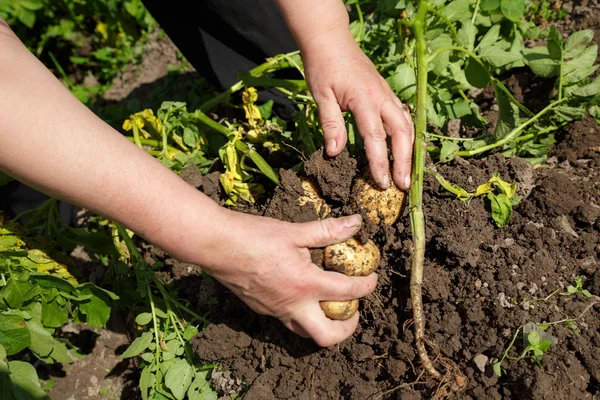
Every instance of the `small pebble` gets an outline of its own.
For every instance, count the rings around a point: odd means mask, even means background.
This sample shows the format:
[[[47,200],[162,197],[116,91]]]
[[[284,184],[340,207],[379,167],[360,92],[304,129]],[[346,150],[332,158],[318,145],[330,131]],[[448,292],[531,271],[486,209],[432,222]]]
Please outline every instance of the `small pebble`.
[[[482,373],[485,372],[485,368],[488,361],[488,357],[482,354],[477,354],[473,359],[473,361],[476,366]]]

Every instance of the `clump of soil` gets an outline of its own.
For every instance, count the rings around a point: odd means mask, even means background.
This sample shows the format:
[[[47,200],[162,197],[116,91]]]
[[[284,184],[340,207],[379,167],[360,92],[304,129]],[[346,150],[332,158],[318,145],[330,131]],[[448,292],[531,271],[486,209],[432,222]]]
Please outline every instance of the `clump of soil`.
[[[325,198],[332,203],[346,203],[350,197],[351,186],[356,173],[357,161],[349,155],[347,148],[344,148],[340,155],[333,158],[326,155],[324,147],[312,154],[308,160],[304,163],[304,171],[308,177],[313,178],[318,184]]]

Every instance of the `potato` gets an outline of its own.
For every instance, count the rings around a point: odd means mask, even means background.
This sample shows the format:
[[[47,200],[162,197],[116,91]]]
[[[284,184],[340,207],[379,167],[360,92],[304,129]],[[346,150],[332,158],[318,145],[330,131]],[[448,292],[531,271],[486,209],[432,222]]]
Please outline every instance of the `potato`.
[[[382,222],[387,225],[393,225],[400,215],[404,204],[405,196],[405,192],[401,190],[393,183],[387,190],[381,190],[370,176],[366,179],[360,176],[354,183],[353,192],[353,199],[363,215],[373,224],[378,225]]]
[[[354,299],[347,301],[321,301],[320,305],[325,314],[329,319],[336,320],[346,320],[352,317],[358,310],[359,303],[358,299]]]
[[[380,253],[378,247],[370,240],[363,244],[353,237],[343,242],[327,246],[324,251],[324,264],[327,269],[339,272],[349,276],[366,276],[372,273],[378,266],[380,259]]]
[[[302,206],[310,204],[314,207],[318,217],[321,219],[326,218],[330,214],[331,210],[329,206],[325,201],[320,195],[319,190],[310,180],[306,179],[301,179],[301,185],[304,190],[304,194],[298,198],[298,203]]]

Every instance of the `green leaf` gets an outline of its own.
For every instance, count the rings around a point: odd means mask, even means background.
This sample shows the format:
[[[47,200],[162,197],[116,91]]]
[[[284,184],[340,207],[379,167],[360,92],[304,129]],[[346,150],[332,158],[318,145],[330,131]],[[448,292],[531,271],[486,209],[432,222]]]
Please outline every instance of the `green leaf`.
[[[142,326],[148,324],[152,319],[152,315],[151,313],[143,312],[145,313],[140,313],[136,318],[135,320],[137,324]]]
[[[575,32],[569,36],[564,46],[564,58],[572,58],[578,56],[589,44],[593,40],[594,36],[594,30],[586,29],[579,31]]]
[[[442,141],[442,145],[440,153],[440,162],[442,163],[446,163],[452,160],[453,160],[454,156],[459,149],[459,146],[453,141],[447,140]]]
[[[0,343],[5,349],[8,355],[13,355],[31,345],[31,339],[24,319],[15,315],[0,315]]]
[[[10,379],[12,384],[14,394],[16,399],[21,400],[50,400],[47,394],[41,389],[38,376],[35,368],[30,363],[15,360],[9,362]]]
[[[263,120],[267,120],[267,119],[271,118],[274,101],[270,99],[263,104],[258,106],[257,107]]]
[[[563,85],[567,85],[579,82],[580,81],[594,73],[598,68],[598,66],[593,66],[589,67],[583,67],[574,69],[571,71],[563,74]]]
[[[36,11],[43,8],[44,7],[44,3],[40,1],[32,0],[21,0],[18,2],[20,6],[32,11]]]
[[[439,11],[448,18],[452,22],[457,21],[463,19],[467,15],[472,14],[470,10],[470,2],[467,0],[453,0]]]
[[[34,320],[27,321],[27,326],[31,340],[31,350],[37,355],[42,358],[45,358],[49,356],[53,349],[53,343],[55,339],[52,336],[40,323]]]
[[[193,367],[188,364],[187,360],[183,359],[180,359],[172,365],[167,371],[165,377],[165,384],[171,391],[177,400],[182,400],[184,397],[192,381],[193,373]]]
[[[258,152],[253,149],[248,150],[248,155],[250,158],[256,165],[262,173],[266,176],[273,182],[276,184],[279,184],[279,179],[277,174]]]
[[[465,75],[468,82],[473,86],[481,89],[486,87],[490,80],[490,77],[486,69],[477,61],[471,58],[469,58],[466,65],[465,71]]]
[[[147,349],[150,343],[152,342],[153,338],[152,334],[149,332],[145,332],[133,341],[126,351],[122,354],[122,358],[127,358],[134,357],[138,355],[146,349]]]
[[[79,311],[87,316],[86,321],[89,325],[95,328],[104,328],[110,316],[111,309],[109,305],[102,299],[100,297],[94,296],[90,300],[80,304]]]
[[[477,32],[477,28],[470,19],[463,23],[463,24],[458,31],[457,36],[457,41],[459,45],[472,51],[475,45],[475,40]]]
[[[89,289],[85,292],[90,292],[107,295],[110,299],[115,300],[115,301],[120,299],[120,297],[114,293],[110,291],[103,288],[97,286],[90,282],[85,282],[87,283],[79,284],[76,288],[82,291],[86,289]]]
[[[26,280],[25,282],[17,281],[14,277],[9,279],[6,286],[1,290],[0,294],[5,301],[9,307],[16,309],[20,308],[25,300],[26,293],[32,288],[32,284]]]
[[[580,97],[589,97],[594,96],[598,94],[600,94],[600,78],[597,77],[592,83],[586,85],[573,90],[572,94],[573,94]]]
[[[188,341],[190,340],[198,334],[198,329],[195,327],[191,325],[187,325],[185,329],[183,334],[183,338]]]
[[[25,8],[20,8],[18,9],[17,16],[18,20],[26,26],[31,29],[32,29],[34,25],[36,20],[36,16],[34,12]]]
[[[393,76],[391,78],[391,85],[390,85],[396,94],[401,100],[406,101],[413,97],[416,92],[416,77],[414,69],[406,63],[401,63],[396,69]]]
[[[68,354],[68,350],[64,344],[54,339],[54,344],[52,354],[51,352],[50,357],[60,363],[70,364],[74,361],[71,358]],[[76,357],[79,356],[71,349],[71,353]],[[79,358],[83,358],[81,355]]]
[[[188,127],[184,127],[183,132],[183,140],[186,146],[193,148],[195,147],[199,139],[199,136],[197,132],[192,129]]]
[[[598,52],[598,45],[594,45],[587,48],[578,55],[578,56],[567,62],[563,66],[563,74],[568,74],[580,68],[584,68],[593,66],[596,60]]]
[[[498,9],[500,5],[500,0],[481,0],[480,5],[480,9],[483,11],[492,11]]]
[[[50,301],[52,302],[42,304],[42,324],[47,327],[57,328],[60,327],[66,323],[68,319],[68,315],[66,311],[63,311],[60,305],[55,301]]]
[[[497,375],[498,377],[502,376],[502,371],[501,362],[496,362],[493,366],[493,370],[496,376]]]
[[[522,60],[522,56],[519,54],[506,51],[497,46],[489,46],[481,51],[480,56],[484,61],[488,63],[495,68],[499,68],[508,64],[518,61]]]
[[[431,69],[435,75],[442,75],[447,68],[449,63],[450,57],[450,51],[444,51],[438,55],[432,60],[430,62]],[[434,52],[438,49],[452,45],[452,38],[447,34],[442,34],[437,37],[429,42],[429,46],[432,52]]]
[[[197,376],[192,383],[189,388],[187,394],[189,400],[217,400],[218,397],[216,392],[211,388],[209,382],[203,377],[198,373]]]
[[[480,52],[493,45],[498,40],[500,33],[500,24],[495,24],[488,30],[479,43],[476,48]]]
[[[591,298],[592,296],[592,295],[587,289],[583,289],[582,291],[581,289],[581,294],[586,298]]]
[[[526,5],[525,0],[501,0],[500,5],[501,10],[505,17],[514,22],[518,22],[522,18],[524,13],[526,9]]]
[[[139,384],[140,389],[143,400],[148,400],[148,390],[154,386],[156,379],[155,375],[150,371],[150,367],[146,366],[141,373]]]
[[[533,346],[537,346],[540,342],[540,338],[539,333],[535,330],[531,330],[533,331],[530,331],[527,337],[527,339],[530,345]]]
[[[487,194],[487,196],[491,203],[491,214],[493,219],[498,227],[502,227],[507,226],[512,215],[512,205],[509,199],[506,195],[501,193],[497,195],[491,192]]]
[[[6,359],[7,355],[6,350],[1,344],[0,347],[0,374],[7,373],[8,373],[8,364]]]
[[[519,111],[517,106],[512,103],[503,89],[506,89],[502,83],[498,81],[494,81],[493,83],[496,99],[499,109],[498,121],[497,122],[494,131],[494,137],[497,139],[502,139],[512,131],[518,125]]]
[[[445,103],[446,109],[449,119],[459,119],[466,115],[471,114],[471,109],[469,104],[463,99],[459,99],[449,104]]]

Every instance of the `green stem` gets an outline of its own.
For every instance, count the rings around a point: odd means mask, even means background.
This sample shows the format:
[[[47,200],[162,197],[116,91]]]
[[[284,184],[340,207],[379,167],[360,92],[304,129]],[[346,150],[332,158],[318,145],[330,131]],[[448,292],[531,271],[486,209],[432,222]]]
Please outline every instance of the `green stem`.
[[[506,136],[498,141],[482,147],[472,150],[459,151],[456,154],[462,157],[471,156],[489,151],[490,150],[501,146],[505,144],[518,137],[521,132],[526,128],[531,125],[538,120],[544,115],[560,104],[564,103],[566,99],[558,100],[550,104],[536,115],[531,118],[524,123],[514,129]]]
[[[153,139],[142,139],[138,137],[138,141],[141,142],[137,145],[141,148],[143,144],[144,145],[153,147],[158,148],[162,147],[162,143],[157,140]],[[167,150],[170,152],[180,152],[180,150],[171,146],[167,145]],[[136,142],[136,138],[134,137],[126,136],[127,139],[135,143]]]
[[[474,11],[473,16],[471,22],[474,24],[479,10],[480,0],[477,0]]]
[[[413,241],[413,251],[411,263],[411,276],[410,287],[416,346],[424,369],[437,379],[441,380],[442,376],[435,368],[430,360],[425,347],[425,319],[422,300],[423,268],[425,252],[425,227],[423,209],[423,179],[426,153],[427,121],[426,101],[427,95],[427,75],[428,71],[427,46],[425,38],[424,27],[428,8],[427,0],[421,0],[413,26],[416,43],[417,67],[417,89],[415,135],[411,183],[409,194],[410,204],[410,212]]]
[[[360,28],[359,32],[358,41],[356,42],[360,42],[362,39],[362,37],[364,29],[364,19],[360,6],[359,2],[355,3],[355,7],[359,20],[359,24]]]
[[[204,321],[204,318],[200,316],[172,297],[167,293],[162,282],[156,275],[153,271],[151,276],[153,281],[163,296],[165,298],[172,303],[189,314],[195,319]]]
[[[267,61],[249,71],[250,75],[257,77],[267,72],[272,72],[277,70],[286,68],[290,66],[288,58],[299,53],[299,51],[295,51],[290,53],[279,55],[267,60]],[[240,90],[244,87],[244,83],[241,79],[228,89],[201,105],[199,109],[203,112],[207,112],[208,111],[218,104],[228,100],[232,94]]]
[[[156,346],[155,350],[156,354],[155,355],[155,359],[158,367],[160,353],[159,355],[160,344],[160,340],[158,334],[159,331],[157,323],[157,318],[154,304],[153,297],[151,291],[149,283],[147,286],[147,291],[149,299],[151,310],[154,330]]]
[[[458,42],[458,34],[456,29],[449,19],[444,15],[441,13],[436,9],[434,7],[428,6],[427,11],[435,15],[439,18],[450,28],[453,38],[455,42]]]
[[[133,135],[133,142],[140,148],[142,148],[142,144],[140,139],[139,128],[137,125],[136,120],[137,122],[137,118],[135,115],[134,118],[132,125]]]
[[[429,133],[428,136],[429,137],[435,138],[443,140],[456,141],[472,141],[481,140],[485,137],[490,136],[490,134],[488,133],[483,134],[479,136],[471,138],[451,137],[435,134]]]

